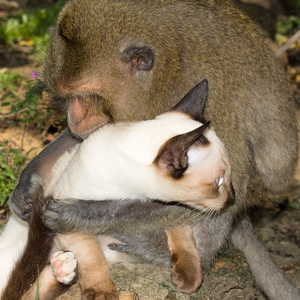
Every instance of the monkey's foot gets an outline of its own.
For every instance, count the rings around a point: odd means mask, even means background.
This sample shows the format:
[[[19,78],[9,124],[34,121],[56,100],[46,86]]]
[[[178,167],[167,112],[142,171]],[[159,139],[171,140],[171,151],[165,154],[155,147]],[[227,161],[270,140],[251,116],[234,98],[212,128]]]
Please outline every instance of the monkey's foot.
[[[54,274],[57,278],[58,281],[64,284],[69,285],[67,284],[72,284],[76,276],[76,272],[77,262],[75,258],[73,253],[71,252],[58,251],[57,253],[56,251],[50,261]]]

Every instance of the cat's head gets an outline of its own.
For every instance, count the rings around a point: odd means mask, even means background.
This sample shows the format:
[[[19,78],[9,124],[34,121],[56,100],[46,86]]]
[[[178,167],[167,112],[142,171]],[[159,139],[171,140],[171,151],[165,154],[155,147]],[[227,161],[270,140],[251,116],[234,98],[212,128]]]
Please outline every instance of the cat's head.
[[[168,113],[174,115],[183,114],[188,118],[192,119],[199,122],[199,127],[191,131],[172,137],[161,146],[156,157],[153,162],[159,177],[170,182],[165,186],[173,196],[173,200],[177,200],[191,206],[201,209],[207,209],[217,210],[223,207],[229,202],[234,199],[234,192],[231,181],[231,169],[227,154],[223,144],[213,129],[209,127],[210,123],[205,121],[204,114],[204,107],[207,96],[208,88],[208,82],[204,80],[196,86]]]

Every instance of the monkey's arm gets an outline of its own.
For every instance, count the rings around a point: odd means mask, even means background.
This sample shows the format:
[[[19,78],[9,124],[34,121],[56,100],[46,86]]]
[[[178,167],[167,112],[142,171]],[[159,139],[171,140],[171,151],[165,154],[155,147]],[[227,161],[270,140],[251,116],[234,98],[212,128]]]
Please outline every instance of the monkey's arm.
[[[68,233],[79,231],[93,235],[102,234],[110,235],[126,244],[114,244],[110,245],[112,250],[138,255],[151,262],[169,265],[170,261],[170,253],[167,242],[167,237],[164,230],[186,223],[189,220],[195,220],[195,215],[199,217],[199,211],[194,210],[180,205],[171,205],[154,201],[148,202],[138,200],[106,201],[91,201],[75,200],[67,200],[49,201],[45,208],[43,218],[44,224],[55,232]]]
[[[66,129],[56,140],[49,145],[37,156],[28,164],[21,174],[18,184],[13,193],[10,200],[11,209],[13,210],[20,219],[27,221],[30,213],[34,197],[40,186],[44,187],[50,182],[52,174],[52,169],[56,161],[65,153],[69,151],[79,143],[82,142],[78,139],[75,139],[71,134],[69,129]]]
[[[120,230],[120,227],[131,226],[137,221],[143,220],[146,223],[155,219],[161,219],[165,226],[169,224],[168,218],[176,219],[176,216],[182,216],[184,209],[187,215],[191,214],[192,210],[179,205],[179,206],[170,205],[156,201],[147,202],[138,200],[123,200],[119,201],[107,200],[102,201],[65,199],[67,200],[53,200],[49,201],[45,208],[43,216],[43,220],[46,226],[56,232],[65,233],[80,231],[92,234],[102,234],[118,230]]]
[[[44,210],[43,221],[46,226],[56,232],[65,233],[80,231],[91,234],[105,234],[121,240],[124,244],[119,243],[109,245],[110,249],[122,252],[138,255],[147,260],[157,263],[169,264],[170,260],[170,255],[165,230],[179,226],[183,224],[192,225],[201,260],[205,269],[209,268],[216,254],[225,243],[231,229],[232,215],[228,212],[224,213],[217,217],[211,218],[197,210],[185,206],[158,202],[145,202],[137,200],[107,201],[87,201],[70,199],[68,200],[49,201]]]

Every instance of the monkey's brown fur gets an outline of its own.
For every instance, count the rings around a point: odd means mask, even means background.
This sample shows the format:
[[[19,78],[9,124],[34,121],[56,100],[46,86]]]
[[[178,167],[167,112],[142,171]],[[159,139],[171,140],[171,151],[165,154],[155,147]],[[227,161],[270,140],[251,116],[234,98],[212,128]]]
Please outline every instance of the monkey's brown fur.
[[[84,1],[70,1],[63,10],[59,17],[44,71],[45,80],[53,95],[60,99],[68,98],[70,102],[69,112],[73,117],[73,122],[83,123],[88,128],[97,123],[101,125],[109,120],[115,121],[149,119],[169,108],[198,82],[205,78],[211,83],[205,115],[212,123],[219,136],[225,144],[230,156],[233,170],[233,183],[238,197],[234,209],[257,203],[258,199],[252,196],[253,178],[261,177],[266,187],[274,191],[286,189],[295,170],[297,151],[297,124],[290,91],[284,73],[270,50],[266,47],[253,24],[228,1],[180,1],[176,0],[164,1]],[[153,68],[149,70],[140,70],[137,64],[141,57],[135,56],[127,61],[124,57],[124,50],[137,46],[147,46],[155,53]],[[82,119],[86,112],[94,117]],[[73,113],[73,106],[83,114]],[[144,56],[153,55],[146,49]],[[76,126],[69,125],[76,133]]]
[[[224,143],[232,166],[232,181],[236,195],[235,204],[217,218],[203,222],[194,230],[196,242],[204,266],[208,267],[215,255],[231,232],[234,220],[250,206],[260,204],[266,189],[276,193],[288,188],[296,167],[297,155],[297,119],[289,87],[281,66],[264,43],[253,23],[228,0],[187,1],[173,0],[131,0],[127,1],[105,0],[75,0],[68,2],[59,16],[44,69],[44,80],[53,99],[68,106],[69,126],[73,133],[84,138],[98,127],[112,121],[149,119],[171,107],[197,83],[206,78],[210,84],[208,99],[205,110],[205,117],[210,120],[217,134]],[[23,180],[12,199],[13,208],[19,216],[24,215],[24,206],[17,195],[24,195],[27,191]],[[51,170],[41,168],[37,159],[33,164],[43,177],[48,177]],[[133,242],[142,243],[143,239],[133,234],[126,237]],[[163,227],[166,221],[165,217],[155,223],[156,228]],[[171,225],[174,219],[170,213],[167,221]],[[89,224],[89,228],[99,228],[99,224]],[[128,222],[128,230],[133,229]],[[159,240],[158,245],[165,245]],[[139,222],[144,222],[143,216]]]

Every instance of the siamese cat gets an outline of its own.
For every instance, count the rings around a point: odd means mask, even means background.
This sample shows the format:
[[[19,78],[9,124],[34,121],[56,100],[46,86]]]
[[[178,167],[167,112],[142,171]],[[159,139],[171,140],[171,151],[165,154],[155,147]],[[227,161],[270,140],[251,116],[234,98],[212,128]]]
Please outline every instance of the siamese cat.
[[[109,250],[116,243],[122,242],[100,234],[96,236],[76,232],[65,235],[61,234],[56,235],[41,224],[42,206],[51,199],[66,201],[71,205],[83,200],[103,201],[113,199],[125,200],[138,199],[151,202],[152,213],[156,213],[152,201],[177,202],[194,208],[187,212],[190,216],[190,223],[178,220],[178,227],[166,228],[167,240],[171,254],[172,278],[178,289],[183,292],[190,293],[198,289],[203,279],[202,268],[192,229],[193,218],[201,213],[210,214],[226,206],[235,197],[231,182],[231,169],[225,149],[214,131],[205,120],[203,114],[207,93],[207,82],[205,79],[193,89],[171,110],[151,120],[134,123],[119,123],[107,125],[97,130],[81,143],[73,147],[71,151],[64,154],[55,164],[51,181],[43,184],[44,189],[39,192],[29,224],[21,222],[13,213],[0,240],[0,294],[3,290],[2,299],[33,299],[36,292],[35,276],[37,263],[41,272],[39,279],[39,299],[55,299],[76,277],[75,269],[78,261],[78,277],[84,299],[97,299],[103,296],[118,300],[118,294],[110,276],[107,262],[124,261],[135,261],[135,257]],[[51,267],[46,265],[52,254]],[[41,179],[36,177],[36,183]]]

